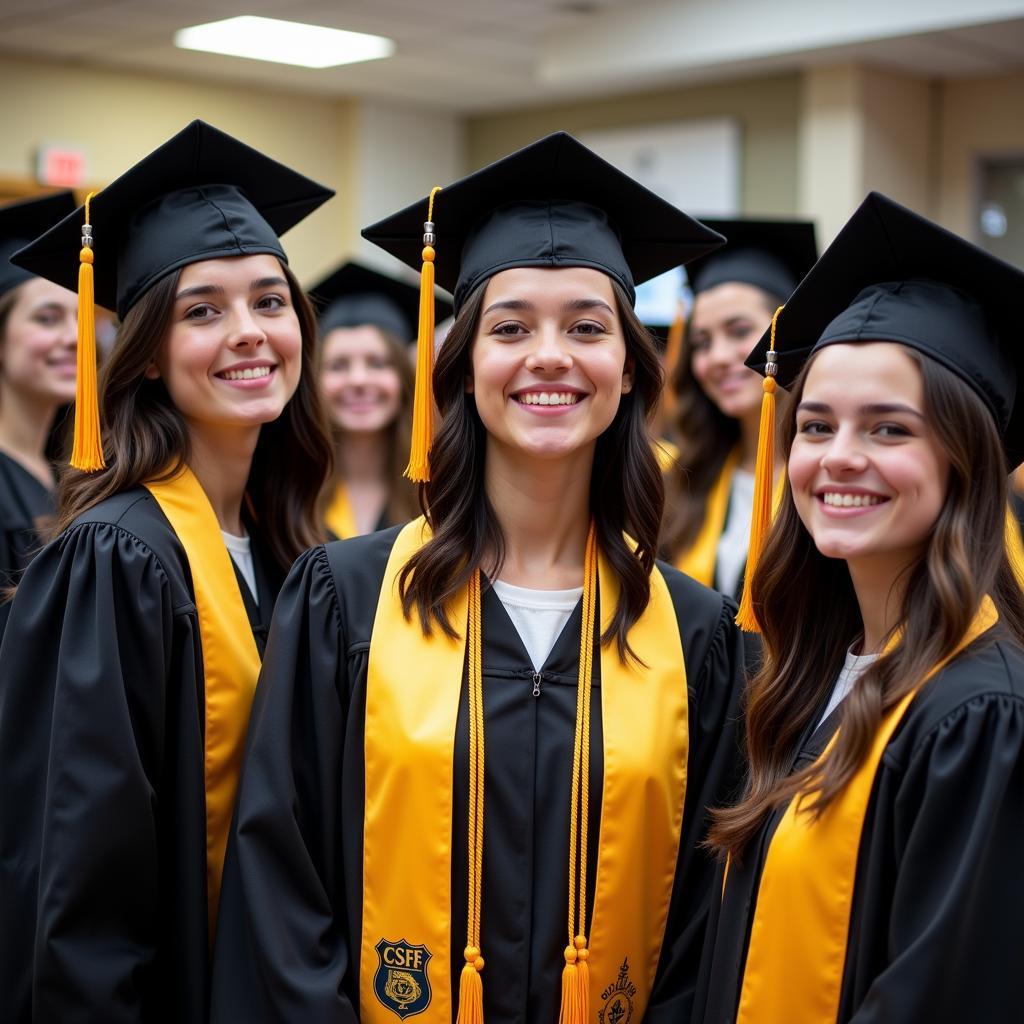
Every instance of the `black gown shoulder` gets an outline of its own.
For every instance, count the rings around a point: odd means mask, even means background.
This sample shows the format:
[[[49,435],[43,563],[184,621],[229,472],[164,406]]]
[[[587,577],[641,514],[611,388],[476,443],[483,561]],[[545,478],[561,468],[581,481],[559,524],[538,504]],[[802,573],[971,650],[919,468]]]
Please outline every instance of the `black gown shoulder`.
[[[16,1024],[33,1020],[203,1021],[206,1017],[209,977],[203,753],[204,691],[202,649],[188,561],[181,543],[149,491],[139,488],[108,498],[82,515],[33,559],[18,588],[0,653],[0,772],[6,796],[0,802],[0,900],[5,924],[0,929],[0,981],[6,1020]],[[258,595],[261,611],[269,618],[274,596],[269,590]]]

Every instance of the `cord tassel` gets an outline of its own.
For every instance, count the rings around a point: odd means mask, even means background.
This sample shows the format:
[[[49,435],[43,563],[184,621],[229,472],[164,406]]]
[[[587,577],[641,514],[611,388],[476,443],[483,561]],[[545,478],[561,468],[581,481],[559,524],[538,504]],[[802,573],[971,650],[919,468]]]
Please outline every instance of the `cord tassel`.
[[[749,632],[761,632],[752,601],[752,581],[772,523],[773,511],[776,416],[776,390],[777,358],[775,350],[776,321],[783,308],[779,306],[772,319],[770,343],[765,371],[755,470],[754,496],[744,585],[736,621],[742,630]]]
[[[434,244],[436,240],[433,212],[434,197],[441,187],[435,187],[431,192],[428,204],[428,218],[424,225],[421,275],[420,280],[420,299],[417,344],[417,360],[414,396],[412,434],[409,462],[404,475],[413,482],[421,483],[430,481],[429,452],[433,437],[433,406],[432,379],[434,360],[435,305],[434,296],[435,269],[434,264],[435,255]]]
[[[92,228],[90,222],[91,193],[85,201],[85,223],[83,223],[78,286],[76,395],[73,450],[71,458],[72,467],[87,472],[94,472],[105,467],[102,445],[98,396],[95,324],[93,249]]]
[[[464,952],[466,962],[460,974],[459,1005],[456,1024],[483,1024],[483,994],[481,972],[485,963],[476,947],[467,946]]]

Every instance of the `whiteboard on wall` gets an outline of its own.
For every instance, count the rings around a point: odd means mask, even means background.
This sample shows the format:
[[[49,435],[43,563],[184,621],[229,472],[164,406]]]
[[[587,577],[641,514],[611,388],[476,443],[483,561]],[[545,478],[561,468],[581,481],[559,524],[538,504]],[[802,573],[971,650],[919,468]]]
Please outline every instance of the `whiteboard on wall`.
[[[737,120],[722,118],[690,120],[588,132],[580,135],[581,141],[611,163],[675,206],[695,215],[726,217],[736,216],[740,212],[741,139]]]

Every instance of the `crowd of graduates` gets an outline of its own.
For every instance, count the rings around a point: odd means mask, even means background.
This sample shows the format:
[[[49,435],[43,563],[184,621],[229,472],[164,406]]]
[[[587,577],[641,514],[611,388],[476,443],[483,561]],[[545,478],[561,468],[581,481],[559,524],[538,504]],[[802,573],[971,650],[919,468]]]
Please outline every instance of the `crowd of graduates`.
[[[1020,1020],[1024,977],[1015,965],[1024,908],[1024,560],[1011,474],[1024,460],[1024,359],[1016,308],[1024,273],[881,194],[869,194],[820,257],[810,222],[696,219],[657,196],[564,133],[551,135],[421,199],[362,232],[395,263],[392,274],[349,262],[305,291],[290,269],[281,236],[331,198],[331,190],[197,120],[83,204],[64,192],[0,207],[0,1020],[7,1022],[435,1022],[449,1024],[886,1024]],[[684,266],[689,300],[666,333],[639,320],[636,287]],[[102,309],[118,324],[105,345]]]

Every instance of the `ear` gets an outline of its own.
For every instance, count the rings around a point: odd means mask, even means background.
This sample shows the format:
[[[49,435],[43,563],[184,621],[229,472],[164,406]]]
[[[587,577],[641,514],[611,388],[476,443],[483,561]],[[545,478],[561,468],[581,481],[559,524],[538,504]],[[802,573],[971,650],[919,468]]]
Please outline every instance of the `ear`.
[[[155,360],[154,360],[149,363],[144,372],[144,378],[151,380],[155,380],[161,378],[161,372]]]
[[[474,394],[474,381],[472,372],[466,373],[464,391],[467,394]]]
[[[622,385],[621,394],[627,394],[632,391],[634,383],[634,374],[635,362],[632,356],[627,356],[625,363],[622,379]]]

